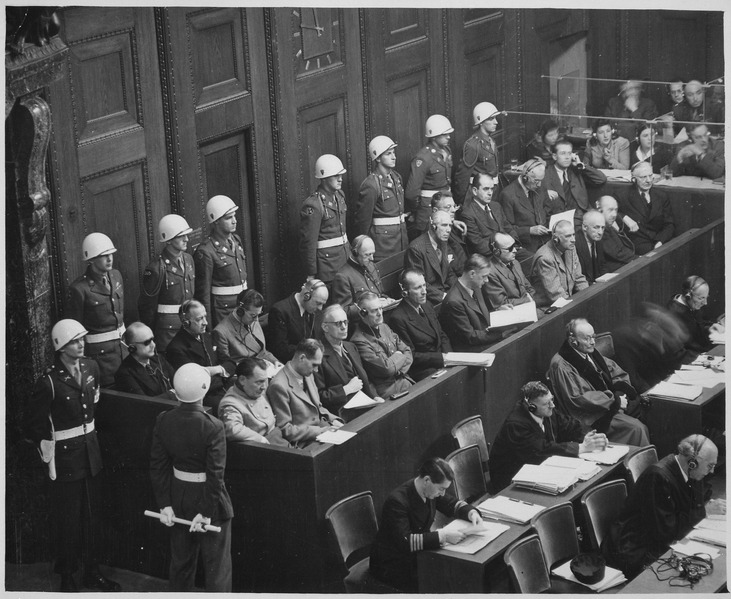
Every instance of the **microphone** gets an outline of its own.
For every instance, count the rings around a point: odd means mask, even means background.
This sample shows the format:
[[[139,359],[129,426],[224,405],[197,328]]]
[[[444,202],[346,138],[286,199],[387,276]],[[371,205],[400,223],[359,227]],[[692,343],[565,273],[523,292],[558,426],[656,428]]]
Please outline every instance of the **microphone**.
[[[724,80],[724,77],[719,77],[717,78],[712,80],[705,83],[706,86],[711,84],[716,83],[723,84]]]

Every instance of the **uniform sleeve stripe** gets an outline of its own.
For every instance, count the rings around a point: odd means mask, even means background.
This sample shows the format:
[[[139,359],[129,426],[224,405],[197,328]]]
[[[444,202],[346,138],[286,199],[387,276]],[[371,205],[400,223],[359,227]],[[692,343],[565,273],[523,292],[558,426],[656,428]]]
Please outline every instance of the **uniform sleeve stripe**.
[[[424,546],[424,541],[423,534],[410,534],[410,551],[414,552],[423,550]]]

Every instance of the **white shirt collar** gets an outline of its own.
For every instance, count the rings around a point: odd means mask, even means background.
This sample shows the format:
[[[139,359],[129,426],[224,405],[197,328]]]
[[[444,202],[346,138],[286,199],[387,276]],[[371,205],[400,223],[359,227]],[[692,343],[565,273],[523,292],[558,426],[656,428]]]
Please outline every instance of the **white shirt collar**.
[[[678,465],[683,476],[685,482],[687,483],[689,479],[689,478],[684,469],[680,463],[680,462],[677,455],[673,455]]]

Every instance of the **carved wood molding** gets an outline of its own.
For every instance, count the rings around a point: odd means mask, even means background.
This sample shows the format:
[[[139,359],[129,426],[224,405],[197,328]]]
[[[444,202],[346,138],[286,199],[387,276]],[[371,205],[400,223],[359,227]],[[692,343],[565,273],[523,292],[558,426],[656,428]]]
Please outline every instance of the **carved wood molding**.
[[[371,134],[371,100],[370,87],[368,79],[369,69],[369,60],[366,27],[367,12],[361,7],[358,12],[360,40],[362,68],[361,68],[363,96],[364,118],[364,127],[366,143],[372,139]]]

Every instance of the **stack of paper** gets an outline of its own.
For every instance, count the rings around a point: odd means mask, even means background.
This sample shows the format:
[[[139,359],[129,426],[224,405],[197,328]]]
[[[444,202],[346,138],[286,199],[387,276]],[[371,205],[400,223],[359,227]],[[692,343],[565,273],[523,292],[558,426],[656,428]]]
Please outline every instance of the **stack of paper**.
[[[717,546],[726,547],[726,520],[711,520],[707,518],[700,521],[687,536],[687,538],[696,541],[710,543]]]
[[[444,366],[455,366],[459,365],[487,367],[491,366],[495,358],[495,353],[449,352],[448,352],[444,354]]]
[[[354,432],[344,431],[341,428],[336,430],[328,430],[316,436],[317,441],[324,443],[329,443],[337,445],[342,444],[358,434]]]
[[[613,181],[618,181],[631,182],[631,171],[628,169],[598,169],[603,173],[604,173],[608,180]]]
[[[572,582],[580,584],[589,588],[596,592],[600,592],[626,582],[627,580],[621,571],[612,568],[607,566],[605,570],[605,575],[603,579],[597,583],[591,585],[580,582],[572,573],[570,567],[570,560],[564,564],[552,570],[553,574]]]
[[[607,282],[620,275],[618,274],[620,273],[611,272],[613,273],[606,273],[596,278],[595,281],[600,282]]]
[[[692,401],[699,397],[702,392],[702,387],[697,385],[678,384],[661,381],[647,392],[647,394],[654,397],[670,399],[680,399]]]
[[[371,398],[361,391],[359,391],[342,407],[348,409],[367,409],[384,402],[383,398],[373,399]]]
[[[720,550],[712,546],[693,540],[686,538],[671,545],[670,548],[677,553],[688,556],[692,556],[696,554],[707,554],[713,559],[719,558]]]
[[[627,454],[630,446],[613,444],[611,445],[607,445],[604,450],[596,452],[579,453],[579,457],[586,460],[608,465],[615,464]]]
[[[716,368],[719,365],[725,361],[725,358],[721,356],[716,356],[705,354],[700,354],[691,364],[691,366],[696,366]]]
[[[575,209],[571,209],[560,213],[553,214],[550,219],[548,228],[552,231],[555,225],[559,222],[564,220],[573,223],[574,219]]]
[[[725,383],[725,373],[708,368],[700,367],[700,370],[692,370],[682,369],[677,371],[667,379],[667,382],[672,384],[695,385],[707,388],[711,388],[717,385]]]
[[[551,307],[560,308],[572,303],[573,300],[560,297],[551,304]]]
[[[509,327],[521,324],[525,325],[537,321],[537,314],[535,302],[531,301],[513,307],[512,309],[499,310],[489,313],[490,323],[490,329]]]
[[[504,496],[496,496],[487,499],[477,506],[479,511],[483,517],[499,519],[509,522],[520,524],[527,524],[534,516],[542,511],[546,507],[540,505],[522,501]]]
[[[573,457],[559,456],[554,455],[546,459],[542,464],[544,466],[549,466],[573,470],[578,479],[584,481],[589,480],[601,472],[601,468],[595,462]]]
[[[560,467],[554,467],[541,465],[525,464],[513,478],[513,483],[519,487],[554,495],[560,494],[577,482],[578,478],[574,470]]]
[[[460,542],[456,544],[447,544],[444,548],[451,551],[469,554],[473,554],[480,550],[505,531],[509,529],[508,525],[502,524],[495,522],[483,522],[477,525],[472,524],[463,520],[454,520],[442,530],[461,531],[467,536]]]

